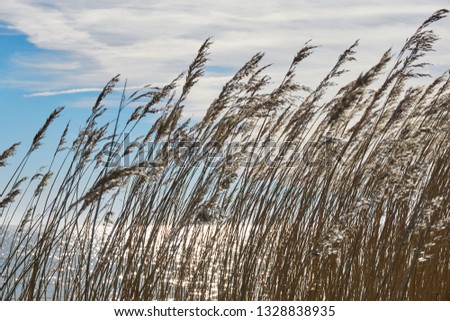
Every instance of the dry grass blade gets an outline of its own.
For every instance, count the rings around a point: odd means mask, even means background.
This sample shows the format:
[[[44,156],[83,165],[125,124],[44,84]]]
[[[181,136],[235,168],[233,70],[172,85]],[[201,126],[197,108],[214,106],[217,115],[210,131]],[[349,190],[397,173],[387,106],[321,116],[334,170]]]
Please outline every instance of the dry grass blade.
[[[267,65],[261,65],[264,54],[257,53],[227,82],[202,119],[193,124],[182,115],[188,95],[204,74],[212,40],[205,40],[187,71],[165,86],[157,87],[146,86],[127,98],[125,86],[117,115],[113,122],[104,119],[106,108],[101,104],[119,82],[115,76],[100,93],[89,117],[70,148],[64,148],[69,131],[66,125],[49,165],[37,170],[25,187],[23,173],[30,172],[32,152],[39,147],[49,126],[61,113],[62,107],[54,111],[33,139],[31,147],[9,180],[0,199],[1,235],[0,277],[1,300],[372,300],[450,300],[450,294],[450,125],[450,81],[448,72],[422,86],[415,86],[415,78],[424,76],[427,63],[422,60],[438,38],[429,27],[448,13],[441,9],[426,20],[408,40],[395,62],[389,49],[377,64],[330,95],[331,86],[338,84],[346,63],[355,59],[357,42],[344,51],[332,69],[313,90],[301,84],[296,69],[317,48],[307,43],[297,52],[280,84],[272,88]],[[0,168],[14,154],[18,143],[0,153]],[[133,103],[138,105],[125,121],[121,117]],[[140,121],[150,113],[152,125]]]
[[[64,107],[59,107],[53,111],[47,119],[43,126],[41,127],[34,137],[30,148],[29,153],[33,152],[34,151],[40,147],[42,139],[44,138],[45,133],[50,125],[60,114],[64,109]]]
[[[14,144],[6,150],[1,153],[0,156],[0,167],[4,167],[7,165],[6,160],[10,157],[14,156],[15,153],[17,148],[20,144],[21,143],[16,143]]]

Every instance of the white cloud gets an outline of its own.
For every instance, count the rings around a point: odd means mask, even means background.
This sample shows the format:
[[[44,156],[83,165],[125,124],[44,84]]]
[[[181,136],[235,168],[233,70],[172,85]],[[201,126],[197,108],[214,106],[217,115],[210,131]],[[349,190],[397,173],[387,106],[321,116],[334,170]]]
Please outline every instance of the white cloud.
[[[405,39],[434,11],[448,5],[447,1],[401,0],[393,4],[389,1],[361,1],[351,0],[336,2],[311,0],[265,1],[261,0],[241,1],[198,1],[194,3],[178,0],[161,1],[157,3],[132,0],[127,1],[105,0],[56,1],[46,0],[2,0],[0,19],[13,28],[28,35],[30,42],[43,49],[56,50],[54,57],[36,55],[19,60],[31,70],[23,70],[25,79],[27,71],[34,76],[38,73],[43,77],[51,75],[43,88],[40,83],[39,92],[31,96],[74,93],[99,87],[117,73],[123,74],[131,84],[167,82],[186,69],[202,42],[211,35],[216,43],[212,46],[211,65],[227,67],[230,74],[235,71],[257,51],[267,51],[266,63],[275,63],[270,70],[276,78],[286,69],[292,57],[305,41],[313,38],[313,43],[323,45],[301,68],[302,77],[313,83],[318,81],[332,65],[340,53],[356,39],[361,39],[357,64],[353,64],[357,73],[375,63],[383,52],[391,46],[398,51]],[[202,111],[217,92],[222,83],[207,80],[200,83],[195,99],[202,107],[194,107],[196,113]],[[450,53],[449,18],[436,24],[436,31],[444,40],[438,46],[439,59],[436,63],[448,64]]]
[[[90,88],[76,88],[63,90],[47,91],[36,92],[31,94],[26,95],[26,97],[45,97],[63,95],[73,94],[84,93],[100,93],[103,89],[104,88],[97,87],[94,87]],[[140,86],[127,86],[126,89],[128,91],[134,91],[142,89],[144,85]]]
[[[44,97],[61,95],[70,94],[82,93],[99,92],[103,89],[101,88],[78,88],[76,89],[72,89],[56,91],[49,91],[39,92],[27,95],[25,96],[28,97]]]

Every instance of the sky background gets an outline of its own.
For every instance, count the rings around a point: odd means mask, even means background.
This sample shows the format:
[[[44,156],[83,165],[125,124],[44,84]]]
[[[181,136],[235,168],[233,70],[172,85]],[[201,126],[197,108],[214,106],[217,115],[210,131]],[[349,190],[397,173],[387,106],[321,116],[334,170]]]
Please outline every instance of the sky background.
[[[310,86],[317,84],[335,63],[339,54],[356,40],[360,39],[356,61],[347,66],[354,76],[374,65],[390,46],[397,53],[405,41],[425,19],[438,9],[449,7],[449,1],[371,1],[323,1],[319,0],[273,1],[256,0],[246,1],[170,1],[62,0],[0,0],[0,152],[16,141],[23,141],[23,151],[29,146],[31,139],[53,109],[61,105],[66,106],[62,119],[55,124],[55,137],[59,136],[67,121],[76,128],[82,124],[96,96],[109,79],[120,73],[131,88],[151,83],[157,85],[169,82],[188,67],[205,38],[212,36],[214,42],[205,76],[192,92],[185,116],[197,118],[203,114],[224,83],[250,58],[258,51],[266,52],[265,63],[274,63],[269,72],[274,82],[280,81],[292,58],[305,42],[312,39],[312,44],[321,46],[299,68],[299,80]],[[433,25],[441,39],[427,60],[435,64],[426,70],[435,76],[449,69],[450,53],[450,17]],[[0,171],[0,182],[5,173]]]

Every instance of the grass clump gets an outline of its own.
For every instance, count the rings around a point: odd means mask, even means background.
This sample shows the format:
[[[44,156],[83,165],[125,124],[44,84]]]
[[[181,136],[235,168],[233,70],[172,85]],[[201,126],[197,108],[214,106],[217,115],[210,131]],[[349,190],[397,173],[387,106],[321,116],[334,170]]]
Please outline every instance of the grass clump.
[[[345,64],[354,59],[357,42],[347,49],[316,88],[307,88],[296,81],[296,67],[312,54],[315,47],[308,43],[296,54],[284,78],[278,86],[271,88],[261,53],[256,54],[227,82],[200,122],[192,124],[181,116],[189,93],[203,75],[211,41],[206,39],[188,70],[164,87],[146,87],[128,97],[123,94],[116,120],[103,122],[106,109],[102,103],[119,82],[119,76],[114,77],[101,92],[84,126],[71,144],[67,145],[69,125],[64,130],[49,166],[29,179],[22,175],[32,155],[40,146],[48,128],[63,110],[59,107],[48,118],[10,178],[2,184],[0,207],[2,229],[1,300],[210,300],[450,300],[450,176],[449,71],[424,86],[408,87],[408,80],[424,76],[422,59],[437,39],[429,25],[445,16],[447,10],[439,10],[424,22],[407,42],[396,58],[388,50],[376,65],[339,89],[336,95],[329,97],[330,88],[345,71]],[[154,116],[153,125],[139,138],[127,144],[126,137],[142,128],[142,119]],[[15,144],[0,153],[0,171],[17,148]],[[138,104],[127,120],[123,119],[125,108]],[[17,227],[11,224],[15,218],[19,220]]]

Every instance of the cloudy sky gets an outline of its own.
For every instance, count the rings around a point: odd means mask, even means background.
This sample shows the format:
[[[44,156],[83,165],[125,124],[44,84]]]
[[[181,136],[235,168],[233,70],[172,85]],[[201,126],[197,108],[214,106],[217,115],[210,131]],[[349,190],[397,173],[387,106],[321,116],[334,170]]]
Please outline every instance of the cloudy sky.
[[[185,70],[194,57],[198,48],[206,38],[212,36],[214,41],[206,75],[192,94],[192,103],[187,110],[187,115],[197,117],[202,114],[225,81],[256,52],[266,52],[265,62],[274,64],[269,71],[275,83],[280,79],[295,53],[308,40],[319,47],[313,56],[301,66],[299,79],[309,85],[315,85],[332,66],[341,52],[359,38],[358,61],[349,66],[356,75],[376,63],[384,51],[391,47],[398,52],[406,38],[433,12],[449,5],[448,1],[380,1],[353,1],[294,0],[278,1],[253,0],[247,1],[199,1],[193,2],[174,0],[162,1],[112,0],[0,0],[0,135],[0,151],[16,140],[26,140],[39,128],[50,111],[59,105],[66,105],[65,118],[75,119],[89,108],[99,90],[112,76],[120,73],[132,87],[149,83],[156,84],[166,83]],[[434,65],[429,71],[437,74],[449,68],[450,54],[450,17],[433,26],[442,39],[429,59]]]

